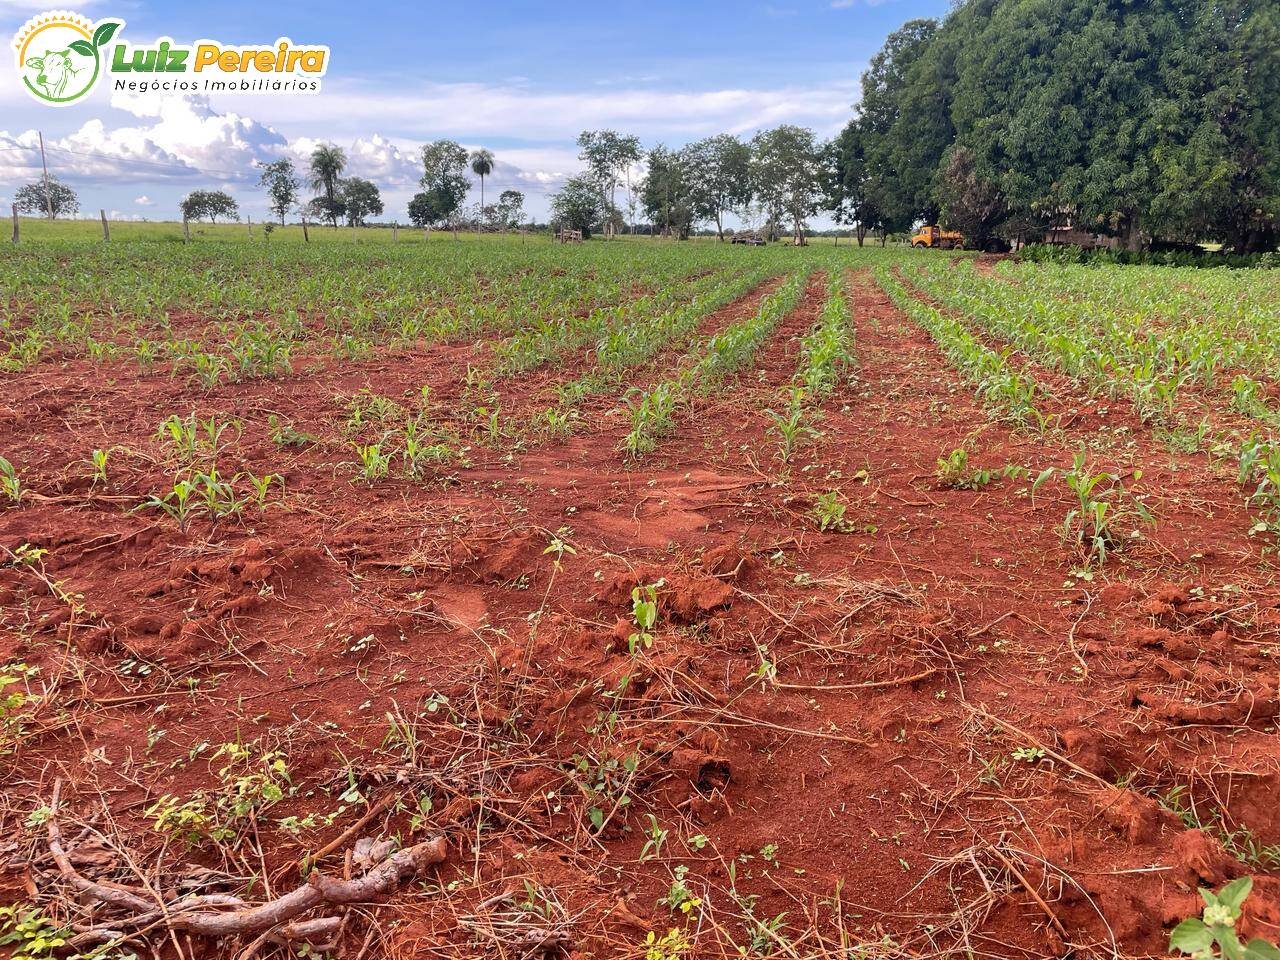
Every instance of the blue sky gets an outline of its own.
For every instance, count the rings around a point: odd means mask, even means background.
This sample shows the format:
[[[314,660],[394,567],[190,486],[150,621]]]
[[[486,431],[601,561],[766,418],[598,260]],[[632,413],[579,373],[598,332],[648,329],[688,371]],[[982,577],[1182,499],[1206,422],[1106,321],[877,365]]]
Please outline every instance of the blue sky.
[[[489,3],[302,3],[231,0],[205,5],[118,0],[61,3],[91,19],[113,16],[127,21],[122,38],[141,43],[165,35],[187,42],[204,38],[238,44],[267,44],[284,35],[299,43],[327,43],[333,53],[322,93],[309,97],[222,95],[193,100],[165,94],[123,95],[99,87],[87,101],[55,110],[25,96],[8,43],[0,80],[0,199],[33,176],[35,130],[44,132],[53,174],[78,187],[85,209],[105,208],[116,217],[172,218],[181,195],[199,186],[228,188],[257,220],[265,213],[265,201],[253,184],[252,162],[285,155],[301,158],[319,141],[332,141],[348,151],[351,171],[381,184],[389,219],[400,216],[415,187],[418,146],[445,136],[494,150],[498,164],[485,193],[514,188],[526,192],[530,211],[544,215],[547,195],[579,167],[573,140],[581,129],[609,127],[671,146],[724,130],[745,136],[782,122],[803,124],[828,137],[845,122],[857,97],[857,78],[889,32],[911,17],[945,15],[948,0],[776,0],[748,2]],[[0,33],[9,38],[28,18],[46,9],[42,0],[0,0]]]

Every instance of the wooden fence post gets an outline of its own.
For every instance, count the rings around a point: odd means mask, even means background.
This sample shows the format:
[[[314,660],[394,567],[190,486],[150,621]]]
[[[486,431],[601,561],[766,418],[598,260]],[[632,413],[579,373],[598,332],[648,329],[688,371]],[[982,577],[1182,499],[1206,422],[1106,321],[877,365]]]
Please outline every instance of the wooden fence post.
[[[247,234],[250,239],[252,236],[252,221],[251,216],[247,216]]]
[[[392,238],[394,243],[398,242],[398,223],[393,221],[392,230]]]
[[[304,242],[309,243],[309,238],[307,220],[304,213],[302,216],[302,226],[304,237]]]
[[[188,220],[185,214],[184,214],[182,223],[183,227],[184,243],[188,242],[190,241],[190,237]]]
[[[105,210],[100,208],[100,215],[104,242],[109,242],[110,236],[108,221],[105,214]]]
[[[17,205],[15,202],[12,206],[12,242],[16,245],[19,241],[19,221]]]

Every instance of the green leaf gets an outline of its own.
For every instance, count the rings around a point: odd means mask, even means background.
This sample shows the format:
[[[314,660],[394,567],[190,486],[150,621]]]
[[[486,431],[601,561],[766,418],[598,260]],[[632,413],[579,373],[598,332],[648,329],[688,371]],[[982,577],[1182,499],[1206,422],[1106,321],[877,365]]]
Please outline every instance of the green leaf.
[[[92,57],[96,55],[95,48],[89,42],[82,39],[78,39],[68,44],[70,49],[82,55]]]
[[[1252,890],[1253,880],[1252,876],[1246,876],[1233,881],[1222,888],[1218,893],[1217,898],[1219,903],[1232,909],[1238,911],[1242,904]]]
[[[1244,956],[1246,960],[1280,960],[1280,948],[1262,939],[1256,938],[1246,944]]]
[[[118,22],[108,22],[102,24],[96,28],[93,37],[93,47],[101,47],[107,43],[114,35],[120,25]]]
[[[1191,954],[1207,949],[1213,944],[1213,937],[1209,927],[1199,919],[1194,917],[1185,919],[1175,927],[1170,936],[1169,949]]]

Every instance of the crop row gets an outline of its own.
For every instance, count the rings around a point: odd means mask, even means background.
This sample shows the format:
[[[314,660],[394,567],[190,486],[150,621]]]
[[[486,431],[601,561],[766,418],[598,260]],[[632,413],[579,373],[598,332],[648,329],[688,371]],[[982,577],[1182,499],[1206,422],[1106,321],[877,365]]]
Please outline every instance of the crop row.
[[[1043,430],[1048,425],[1048,417],[1038,409],[1037,402],[1042,393],[1035,381],[1008,362],[1009,350],[998,354],[972,334],[965,323],[948,312],[937,308],[915,296],[888,267],[876,271],[878,281],[899,309],[928,332],[963,379],[972,384],[983,403],[1009,421]]]
[[[800,442],[819,433],[812,424],[817,404],[831,393],[856,361],[854,350],[854,328],[844,290],[843,271],[833,271],[828,279],[825,299],[817,322],[801,339],[801,358],[792,381],[781,389],[779,410],[768,409],[764,412],[770,421],[769,432],[777,436],[781,461],[788,463]]]
[[[1140,292],[1145,289],[1128,280],[1100,279],[1099,289],[1088,296],[1077,290],[1075,298],[1035,282],[1012,282],[984,277],[967,264],[949,268],[920,268],[910,276],[930,296],[992,335],[1016,346],[1029,356],[1064,373],[1094,392],[1129,399],[1143,420],[1176,423],[1183,403],[1198,401],[1199,392],[1227,395],[1235,408],[1247,416],[1268,420],[1272,414],[1262,397],[1263,387],[1247,374],[1250,370],[1274,371],[1280,346],[1280,327],[1260,317],[1247,318],[1225,303],[1197,302],[1185,289],[1164,300]],[[1125,270],[1097,271],[1091,274],[1125,274]],[[1197,388],[1189,397],[1184,388],[1190,384]]]
[[[688,405],[694,397],[708,394],[728,375],[749,365],[758,349],[798,301],[807,280],[806,273],[795,273],[780,288],[763,299],[756,314],[729,326],[714,335],[672,376],[647,389],[635,389],[626,397],[630,413],[630,428],[621,445],[631,457],[638,457],[654,449],[658,438],[671,430],[677,413]]]

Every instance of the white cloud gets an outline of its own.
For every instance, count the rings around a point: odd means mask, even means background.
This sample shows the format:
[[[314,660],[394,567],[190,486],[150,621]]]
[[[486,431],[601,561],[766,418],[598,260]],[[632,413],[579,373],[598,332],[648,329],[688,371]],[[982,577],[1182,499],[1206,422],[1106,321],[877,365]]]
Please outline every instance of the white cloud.
[[[161,209],[170,203],[170,193],[219,184],[240,196],[247,209],[266,206],[256,185],[255,163],[290,155],[302,170],[318,142],[334,142],[347,152],[349,172],[380,184],[389,209],[401,206],[418,188],[421,143],[448,136],[471,148],[487,144],[496,154],[495,170],[485,183],[487,197],[511,188],[527,193],[532,210],[582,166],[573,142],[580,130],[609,127],[638,135],[647,146],[662,140],[673,147],[691,139],[725,131],[745,136],[782,122],[811,126],[821,137],[833,134],[846,122],[857,94],[855,81],[769,89],[731,88],[698,91],[659,89],[635,81],[604,89],[590,85],[579,91],[547,91],[509,80],[491,83],[425,84],[389,93],[362,82],[328,80],[323,95],[296,99],[234,96],[215,98],[115,93],[77,128],[45,138],[52,172],[73,182],[120,188],[115,205],[143,207],[155,196]],[[36,130],[15,133],[0,130],[0,187],[25,182],[40,173]]]
[[[45,138],[51,165],[65,176],[84,180],[143,183],[170,180],[194,180],[212,175],[223,179],[240,180],[253,178],[253,161],[274,158],[287,146],[287,139],[272,128],[247,117],[215,110],[206,98],[153,98],[116,94],[112,98],[112,106],[150,123],[110,127],[100,118],[91,118],[66,136]],[[38,161],[36,130],[30,130],[14,135],[0,130],[0,182],[24,177],[34,160]]]
[[[743,134],[784,122],[810,126],[825,136],[835,132],[848,118],[858,89],[854,79],[829,84],[766,89],[730,88],[696,91],[642,87],[562,91],[540,91],[516,84],[425,84],[391,93],[360,82],[335,80],[327,80],[324,93],[317,97],[279,100],[258,97],[253,105],[255,117],[281,127],[321,123],[350,137],[364,135],[372,127],[419,139],[505,137],[529,140],[571,141],[582,130],[609,126],[639,135],[647,141],[689,139],[726,131]]]
[[[154,201],[148,196],[144,194],[134,199],[134,203],[139,206],[150,206],[154,205]]]

